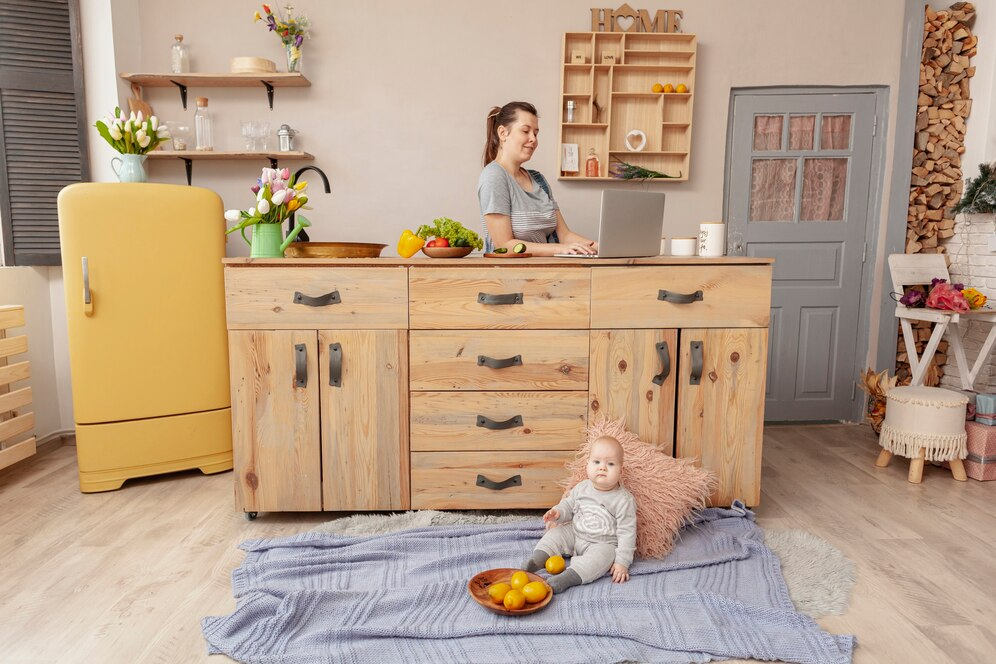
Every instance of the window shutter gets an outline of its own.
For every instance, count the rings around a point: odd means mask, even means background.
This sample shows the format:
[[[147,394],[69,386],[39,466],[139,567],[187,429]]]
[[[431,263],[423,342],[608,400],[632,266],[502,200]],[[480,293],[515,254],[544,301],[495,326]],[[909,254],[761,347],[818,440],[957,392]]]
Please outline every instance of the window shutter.
[[[5,26],[0,32],[0,222],[3,232],[4,263],[8,265],[57,265],[61,263],[56,196],[64,186],[89,179],[78,18],[78,0],[34,0],[29,3],[0,0],[0,24]]]

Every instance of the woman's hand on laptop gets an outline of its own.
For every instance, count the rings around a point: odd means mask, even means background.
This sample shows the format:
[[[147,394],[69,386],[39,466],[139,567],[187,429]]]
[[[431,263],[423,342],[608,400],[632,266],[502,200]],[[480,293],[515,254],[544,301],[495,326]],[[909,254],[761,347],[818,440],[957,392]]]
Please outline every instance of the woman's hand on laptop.
[[[564,253],[588,255],[597,254],[597,242],[590,241],[588,242],[580,242],[568,243],[564,245]]]

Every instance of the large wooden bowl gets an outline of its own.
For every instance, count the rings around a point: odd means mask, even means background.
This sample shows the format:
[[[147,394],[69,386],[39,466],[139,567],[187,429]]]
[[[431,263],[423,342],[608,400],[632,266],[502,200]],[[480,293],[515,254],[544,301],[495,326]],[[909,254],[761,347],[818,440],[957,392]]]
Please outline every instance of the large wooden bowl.
[[[482,606],[498,614],[513,616],[527,615],[545,608],[551,601],[553,594],[552,590],[542,577],[530,572],[526,572],[530,582],[541,581],[547,586],[547,596],[541,601],[534,604],[526,604],[522,609],[514,610],[508,610],[504,606],[492,602],[488,594],[488,588],[494,584],[504,582],[509,583],[513,573],[521,570],[512,568],[497,568],[482,572],[474,576],[468,583],[468,591],[473,599]]]
[[[294,258],[366,258],[379,257],[381,252],[387,245],[376,243],[346,242],[312,242],[292,242],[284,252],[285,257]]]
[[[473,251],[473,247],[422,247],[421,251],[427,256],[434,258],[458,258],[463,257],[469,254]]]

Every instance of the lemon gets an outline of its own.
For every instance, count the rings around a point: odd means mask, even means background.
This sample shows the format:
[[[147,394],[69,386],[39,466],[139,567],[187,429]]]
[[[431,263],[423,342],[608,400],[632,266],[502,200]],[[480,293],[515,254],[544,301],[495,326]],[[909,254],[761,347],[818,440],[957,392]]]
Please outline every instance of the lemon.
[[[505,596],[513,588],[507,583],[498,583],[488,587],[488,594],[492,602],[498,604],[502,604]]]
[[[546,584],[540,581],[535,581],[527,584],[523,587],[522,591],[525,597],[526,602],[532,604],[542,601],[547,596],[547,588]]]
[[[529,583],[529,578],[525,571],[516,571],[511,578],[511,587],[518,590],[522,588]]]
[[[545,566],[547,572],[554,575],[563,572],[566,566],[564,558],[558,554],[547,559]]]
[[[511,589],[505,596],[503,602],[505,608],[509,610],[517,610],[523,608],[526,602],[526,597],[522,590],[516,589]]]
[[[655,83],[652,88],[652,92],[656,93],[660,93],[664,91],[664,86],[659,83]]]
[[[671,93],[675,92],[675,88],[670,82],[663,87],[663,92],[666,93]]]
[[[687,93],[688,89],[686,85],[684,84],[680,84],[676,87],[675,91],[678,93]]]

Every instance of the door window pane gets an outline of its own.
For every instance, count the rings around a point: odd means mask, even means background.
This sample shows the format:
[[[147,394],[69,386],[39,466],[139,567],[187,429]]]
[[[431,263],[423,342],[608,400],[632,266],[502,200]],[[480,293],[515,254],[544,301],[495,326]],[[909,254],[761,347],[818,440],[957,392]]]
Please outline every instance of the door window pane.
[[[751,166],[751,187],[749,221],[786,221],[790,222],[794,220],[797,159],[754,159]]]
[[[844,213],[848,162],[847,158],[826,158],[822,159],[805,159],[803,174],[803,188],[800,221],[842,221]]]
[[[849,149],[850,144],[851,122],[851,115],[826,115],[822,117],[820,150],[844,150]]]
[[[812,150],[814,145],[815,116],[813,115],[790,116],[789,133],[789,150]]]
[[[781,150],[781,143],[783,124],[783,116],[779,115],[757,115],[754,119],[753,151],[776,151]]]

